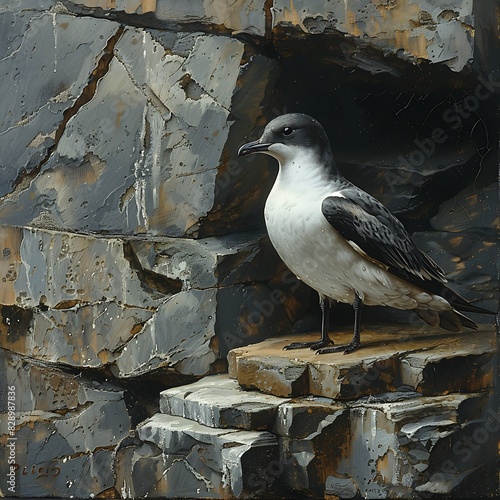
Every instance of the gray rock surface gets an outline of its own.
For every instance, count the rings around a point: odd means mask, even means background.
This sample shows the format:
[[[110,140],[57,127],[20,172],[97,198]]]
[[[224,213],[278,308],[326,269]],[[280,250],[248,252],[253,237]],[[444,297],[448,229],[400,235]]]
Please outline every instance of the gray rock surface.
[[[0,226],[0,244],[3,257],[0,263],[0,275],[4,284],[0,290],[3,323],[0,334],[6,348],[49,362],[89,368],[110,367],[118,377],[135,377],[163,368],[167,373],[198,376],[219,370],[215,365],[232,348],[263,339],[271,332],[291,328],[303,307],[297,307],[298,282],[280,263],[267,238],[258,233],[192,240],[177,238],[133,239],[105,238],[36,229]],[[284,270],[275,275],[277,267]]]
[[[165,496],[172,497],[222,496],[236,497],[247,496],[255,486],[252,478],[256,464],[265,464],[278,460],[278,447],[276,438],[270,433],[263,431],[251,431],[232,429],[214,429],[180,417],[161,414],[157,414],[138,428],[138,435],[141,440],[154,444],[162,450],[165,464],[162,476],[166,487]],[[133,484],[128,487],[125,482],[125,488],[133,493]]]
[[[428,60],[433,63],[444,63],[455,71],[461,71],[473,55],[473,39],[471,35],[473,28],[472,3],[465,0],[455,0],[444,5],[425,0],[418,2],[393,2],[379,3],[362,0],[334,1],[327,4],[320,1],[304,1],[274,0],[272,10],[273,28],[286,32],[294,28],[311,35],[338,33],[351,36],[360,45],[373,45],[383,53],[397,53],[399,57],[415,61],[422,59]]]
[[[465,0],[455,0],[444,5],[438,5],[427,0],[416,3],[390,3],[384,4],[355,0],[344,2],[338,0],[331,2],[275,0],[269,3],[252,0],[240,0],[229,5],[216,0],[207,0],[200,4],[191,4],[179,1],[158,0],[154,2],[96,2],[88,0],[66,1],[68,8],[84,13],[95,12],[94,7],[102,7],[106,13],[122,19],[127,15],[150,16],[158,23],[171,29],[201,25],[208,26],[217,31],[227,31],[236,35],[242,33],[259,37],[270,37],[270,29],[280,37],[300,37],[305,35],[340,34],[353,38],[362,47],[372,45],[385,54],[397,52],[399,57],[412,61],[427,60],[433,63],[444,63],[455,71],[461,71],[474,55],[472,4]]]
[[[124,256],[123,242],[114,238],[103,238],[43,230],[25,229],[17,227],[1,226],[1,236],[3,257],[2,262],[2,296],[4,305],[15,305],[25,308],[33,308],[39,305],[50,308],[59,309],[81,304],[115,301],[118,305],[148,308],[158,304],[158,298],[146,293],[138,276]]]
[[[281,405],[279,409],[279,416],[276,423],[276,431],[280,438],[280,446],[282,461],[282,481],[290,491],[297,491],[303,494],[318,497],[323,497],[325,493],[325,478],[332,477],[349,478],[348,472],[341,469],[349,455],[350,425],[348,408],[344,405],[327,398],[318,398],[310,397],[300,399]]]
[[[4,457],[13,457],[16,469],[15,491],[8,490],[6,480],[0,486],[0,492],[9,498],[13,492],[22,497],[52,496],[56,491],[61,496],[86,497],[100,494],[113,488],[115,481],[111,467],[113,462],[113,450],[128,433],[131,425],[131,420],[125,400],[124,391],[111,383],[90,381],[59,369],[1,349],[0,354],[0,375],[11,396],[14,417],[11,421],[12,409],[7,405],[6,392],[2,391],[0,413],[2,442],[0,451]],[[9,469],[8,460],[1,460],[0,471],[5,478]]]
[[[451,394],[439,397],[409,399],[401,402],[362,404],[351,411],[351,425],[352,435],[350,460],[351,472],[363,496],[372,497],[389,497],[411,491],[448,494],[478,467],[478,462],[485,466],[492,451],[489,447],[484,450],[484,456],[477,448],[469,460],[462,460],[456,451],[463,442],[464,436],[469,435],[476,424],[474,419],[464,419],[461,415],[464,407],[468,404],[475,405],[478,412],[483,414],[483,426],[485,421],[485,400],[479,395]]]
[[[4,78],[2,89],[0,135],[2,178],[0,191],[2,197],[11,192],[24,176],[35,175],[55,144],[64,119],[63,113],[73,106],[85,88],[90,74],[94,68],[95,62],[104,49],[108,40],[114,35],[117,27],[106,20],[85,18],[76,24],[72,16],[47,12],[33,12],[28,21],[24,15],[14,17],[25,23],[23,33],[19,24],[3,24],[10,27],[5,32],[5,38],[20,37],[21,42],[8,45],[9,53],[5,53],[0,63],[0,71]],[[43,206],[46,196],[39,198],[39,204]],[[7,214],[3,212],[2,218]]]
[[[69,365],[97,368],[108,364],[114,361],[124,347],[134,335],[153,316],[154,312],[146,309],[119,306],[114,302],[104,302],[91,305],[74,306],[68,309],[40,311],[34,314],[32,334],[26,337],[25,352],[30,352],[36,355],[37,359],[57,363],[63,363]]]
[[[15,113],[5,109],[4,115],[10,119],[4,126],[5,147],[23,132],[27,138],[14,141],[19,150],[7,148],[12,156],[1,161],[10,168],[3,170],[5,199],[0,204],[0,216],[5,223],[62,228],[66,230],[161,234],[177,236],[198,234],[202,222],[214,205],[216,195],[221,191],[229,193],[234,180],[223,185],[217,179],[219,170],[232,150],[233,141],[241,142],[249,125],[230,118],[230,108],[235,117],[242,114],[240,93],[253,95],[261,101],[266,88],[266,78],[275,68],[260,55],[253,60],[262,83],[255,85],[254,71],[242,71],[245,45],[236,39],[200,33],[180,33],[168,37],[138,29],[120,27],[117,23],[86,17],[82,20],[53,11],[43,15],[36,26],[37,38],[26,32],[23,50],[16,50],[2,62],[11,78],[23,73],[24,82],[35,78],[41,89],[36,101],[29,100],[25,111],[22,105],[15,106]],[[33,66],[14,71],[12,67],[27,64],[35,43],[50,55],[50,61],[37,60],[41,77],[33,75]],[[11,81],[14,99],[22,99],[23,95]],[[66,81],[58,81],[56,64],[61,60],[59,72]],[[260,113],[256,110],[252,117],[253,123]],[[4,106],[12,106],[12,99],[7,99]],[[233,137],[229,142],[229,133],[234,126]],[[71,43],[65,42],[70,32]]]
[[[360,398],[348,403],[312,396],[289,399],[273,398],[274,416],[264,406],[254,405],[255,429],[265,417],[272,432],[238,431],[240,420],[231,422],[223,417],[230,407],[237,415],[243,411],[239,405],[243,391],[225,375],[216,375],[162,393],[161,412],[139,427],[136,437],[122,443],[118,481],[127,498],[139,492],[168,497],[189,496],[245,498],[274,496],[284,498],[298,494],[321,498],[328,494],[350,499],[358,495],[369,497],[404,497],[429,493],[466,495],[470,484],[479,482],[475,493],[491,491],[495,483],[493,462],[496,446],[494,436],[498,426],[498,416],[494,412],[492,394],[469,392],[424,397],[415,391],[403,390]],[[262,393],[246,391],[247,402],[262,400]],[[244,448],[249,455],[259,454],[258,460],[247,460],[241,453]],[[189,480],[193,472],[185,463],[192,464],[199,475]],[[229,442],[233,458],[229,459],[224,450]],[[197,485],[196,493],[185,484]],[[195,467],[194,460],[201,460],[203,465]],[[221,481],[225,486],[214,494]]]
[[[215,310],[216,294],[215,290],[194,290],[180,292],[161,305],[156,312],[154,320],[146,323],[142,331],[132,338],[118,358],[116,364],[118,376],[123,377],[135,376],[147,373],[163,366],[172,367],[180,373],[192,375],[203,375],[210,371],[210,366],[216,359],[216,354],[210,347],[211,341],[215,334]]]
[[[130,15],[152,15],[156,20],[173,29],[178,26],[202,25],[216,31],[227,31],[234,34],[245,33],[258,36],[264,36],[266,27],[266,7],[263,3],[256,0],[239,0],[230,4],[217,0],[207,0],[203,2],[190,3],[180,0],[162,0],[135,2],[108,2],[104,1],[98,2],[90,0],[73,0],[66,3],[70,9],[79,6],[84,7],[80,11],[85,12],[96,7],[101,7],[109,13],[115,13],[119,16],[123,14]]]
[[[230,427],[251,430],[272,430],[278,409],[287,400],[255,392],[249,392],[243,391],[235,380],[229,378],[225,375],[217,375],[210,377],[206,377],[195,383],[166,390],[160,394],[160,411],[166,414],[183,417],[192,420],[209,427],[224,428]]]
[[[495,415],[491,397],[496,363],[491,329],[460,338],[426,331],[409,315],[395,337],[385,326],[367,334],[371,344],[361,357],[310,359],[302,352],[283,354],[279,340],[240,350],[249,344],[303,330],[318,315],[317,298],[282,265],[264,232],[263,205],[276,173],[276,163],[267,157],[237,158],[238,146],[258,136],[266,122],[285,111],[302,111],[315,116],[328,130],[339,166],[349,179],[378,197],[399,215],[419,244],[444,268],[454,287],[478,305],[495,309],[499,303],[495,246],[499,219],[496,209],[497,159],[498,28],[494,2],[367,1],[205,0],[16,0],[0,4],[0,381],[0,454],[9,457],[10,422],[15,421],[17,482],[14,493],[0,483],[0,494],[30,497],[269,497],[444,494],[463,496],[494,492]],[[217,376],[184,385],[208,374],[225,372],[228,364],[233,380]],[[337,308],[334,326],[352,319]],[[0,473],[5,480],[8,462],[1,460]],[[257,387],[274,395],[242,390]],[[393,319],[383,310],[383,325]]]

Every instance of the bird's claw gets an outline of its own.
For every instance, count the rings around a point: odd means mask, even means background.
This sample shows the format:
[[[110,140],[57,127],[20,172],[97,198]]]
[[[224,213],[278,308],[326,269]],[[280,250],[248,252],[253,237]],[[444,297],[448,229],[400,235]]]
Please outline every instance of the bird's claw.
[[[330,345],[331,346],[333,346],[335,342],[330,339],[327,340],[322,340],[312,343],[312,345],[310,345],[310,349],[316,351],[321,350],[319,349],[325,348]]]
[[[352,342],[348,344],[347,344],[323,348],[316,351],[316,354],[323,354],[339,352],[343,351],[343,354],[348,354],[358,349],[361,345],[359,342]]]

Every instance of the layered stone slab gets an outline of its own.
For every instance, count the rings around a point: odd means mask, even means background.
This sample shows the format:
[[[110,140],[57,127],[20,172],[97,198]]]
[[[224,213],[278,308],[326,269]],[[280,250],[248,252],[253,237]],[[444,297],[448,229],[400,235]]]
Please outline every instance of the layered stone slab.
[[[368,400],[355,405],[351,411],[351,438],[349,460],[344,466],[358,486],[361,495],[368,498],[380,498],[430,493],[449,494],[453,492],[459,497],[467,493],[468,484],[477,484],[478,491],[491,493],[495,483],[494,465],[496,449],[494,434],[499,429],[499,418],[495,411],[492,396],[485,394],[455,394],[442,396],[409,398],[402,401],[372,402]],[[332,477],[327,490],[338,495],[342,490],[331,485],[337,484]]]
[[[205,426],[182,417],[158,414],[142,424],[138,429],[138,437],[146,444],[153,445],[161,451],[163,466],[158,472],[157,478],[151,477],[151,485],[155,484],[155,491],[168,498],[181,496],[191,498],[204,497],[239,497],[251,495],[256,489],[256,472],[259,467],[264,469],[271,463],[278,463],[278,444],[276,438],[271,433],[263,431],[250,431],[234,429],[218,429]],[[123,490],[126,494],[125,498],[133,498],[135,493],[134,484],[130,476],[118,479],[123,482]],[[132,457],[132,465],[137,461]]]
[[[210,377],[206,377],[195,383],[166,390],[160,394],[160,411],[166,414],[184,417],[210,427],[223,428],[230,427],[251,430],[273,430],[278,409],[287,399],[271,396],[253,391],[251,392],[243,391],[235,380],[231,379],[226,375],[217,375]]]
[[[348,355],[337,353],[318,355],[307,349],[283,351],[283,347],[292,341],[310,341],[319,337],[318,333],[270,339],[259,344],[233,350],[229,355],[229,372],[244,389],[257,389],[265,393],[283,397],[313,395],[341,399],[353,399],[365,395],[393,391],[405,384],[420,392],[431,395],[445,393],[455,383],[456,389],[469,392],[492,387],[494,378],[493,356],[496,350],[494,325],[483,325],[478,332],[454,334],[431,328],[410,326],[366,329],[362,334],[362,348]],[[337,344],[348,343],[352,334],[345,332],[336,332],[331,334]]]
[[[129,440],[118,453],[120,460],[119,484],[123,484],[128,497],[140,494],[171,497],[189,494],[175,474],[186,475],[185,459],[192,464],[194,447],[203,454],[202,463],[215,465],[207,460],[208,451],[230,441],[238,454],[242,422],[246,422],[253,443],[249,450],[265,436],[273,436],[279,450],[278,458],[247,461],[242,458],[241,464],[245,463],[246,489],[224,489],[218,497],[276,496],[283,499],[298,494],[320,498],[331,495],[349,499],[359,495],[370,498],[408,497],[416,492],[465,495],[473,483],[477,492],[492,492],[495,484],[494,461],[496,446],[495,434],[500,426],[494,398],[490,391],[423,396],[405,385],[398,391],[360,397],[352,401],[340,401],[329,398],[313,396],[290,398],[266,397],[273,408],[259,404],[266,396],[256,391],[244,391],[226,375],[215,375],[162,393],[160,406],[162,412],[140,426],[137,438]],[[256,430],[267,419],[266,431],[255,442]],[[212,496],[213,492],[204,480],[201,496]],[[252,407],[252,418],[248,414],[248,407],[242,404],[242,395]],[[205,464],[202,469],[202,476],[207,478]]]
[[[347,406],[327,398],[310,397],[293,400],[266,395],[256,391],[243,391],[235,381],[224,374],[206,377],[195,383],[167,390],[161,394],[160,409],[164,414],[179,415],[202,424],[222,430],[241,428],[252,430],[266,429],[272,432],[279,445],[279,458],[264,462],[251,464],[250,495],[270,495],[276,488],[279,497],[286,491],[301,491],[322,496],[324,489],[324,476],[334,473],[340,460],[336,455],[346,453],[350,434],[349,421],[349,410]],[[315,456],[329,456],[328,460],[320,460]],[[155,420],[150,426],[158,425],[161,420]]]
[[[43,309],[66,309],[78,304],[83,304],[114,301],[119,305],[145,308],[157,306],[159,299],[146,292],[137,273],[132,269],[124,254],[123,241],[117,238],[105,238],[9,226],[0,226],[0,242],[3,257],[0,266],[2,283],[0,298],[2,304],[28,308],[39,306]]]
[[[299,282],[280,262],[267,237],[259,231],[193,240],[180,238],[104,237],[0,225],[0,278],[2,282],[0,289],[0,340],[5,348],[47,362],[87,368],[110,367],[118,377],[132,378],[161,368],[175,374],[200,376],[221,369],[214,366],[233,347],[263,339],[270,333],[289,329],[305,306],[298,303],[301,293]]]

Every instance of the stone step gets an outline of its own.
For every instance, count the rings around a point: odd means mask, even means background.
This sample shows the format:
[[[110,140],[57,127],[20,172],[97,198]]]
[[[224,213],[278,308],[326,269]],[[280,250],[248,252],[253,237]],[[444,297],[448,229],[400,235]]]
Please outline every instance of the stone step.
[[[160,412],[175,416],[181,416],[207,426],[217,428],[235,428],[253,430],[273,430],[278,408],[289,399],[268,395],[255,391],[245,391],[241,389],[237,381],[225,374],[206,377],[194,383],[165,390],[160,395]]]
[[[157,477],[149,475],[151,484],[157,484],[155,493],[167,497],[202,498],[213,497],[217,498],[250,496],[255,490],[260,466],[262,469],[272,464],[279,464],[279,450],[277,437],[267,431],[250,431],[238,429],[220,429],[209,427],[182,417],[163,414],[156,414],[137,429],[138,436],[143,443],[149,446],[153,445],[159,449],[162,457],[161,469],[157,469]],[[125,482],[124,491],[130,492],[129,499],[139,494],[134,482],[123,478]],[[138,458],[147,458],[142,445],[131,464],[132,476],[134,476],[134,466]]]
[[[452,335],[432,330],[405,330],[408,336],[403,340],[396,328],[364,332],[365,347],[350,355],[336,354],[318,356],[307,351],[282,351],[290,339],[272,339],[230,352],[230,374],[208,376],[194,383],[162,391],[160,398],[160,412],[137,429],[137,440],[123,451],[125,467],[118,475],[124,485],[125,499],[140,496],[234,498],[267,497],[286,498],[291,495],[381,498],[435,493],[465,495],[472,484],[482,492],[493,492],[495,487],[495,433],[500,426],[500,417],[496,414],[493,394],[494,330],[483,326],[480,331],[467,335]],[[348,341],[349,333],[334,336],[337,341]],[[301,340],[311,340],[313,334],[297,336]]]
[[[494,470],[496,446],[495,434],[500,427],[500,418],[495,412],[495,400],[491,392],[423,396],[409,389],[362,397],[354,401],[338,401],[328,398],[312,396],[293,398],[268,397],[268,406],[259,407],[249,418],[241,399],[247,397],[248,407],[262,395],[255,391],[242,391],[235,381],[223,375],[215,375],[176,389],[164,391],[161,396],[161,407],[164,412],[184,412],[189,418],[164,413],[155,415],[137,429],[138,440],[131,445],[121,462],[125,468],[118,475],[124,486],[125,498],[134,498],[148,491],[150,496],[240,498],[273,496],[280,498],[299,494],[320,498],[326,495],[349,498],[359,495],[366,498],[409,497],[417,491],[424,495],[434,493],[452,494],[467,490],[468,485],[483,481],[479,491],[493,491],[495,480]],[[261,424],[268,417],[267,431],[230,428],[231,423]],[[209,404],[210,390],[215,399]]]
[[[404,401],[366,401],[356,405],[350,411],[350,440],[348,458],[341,470],[348,473],[363,498],[413,498],[433,494],[446,494],[456,498],[471,497],[469,487],[483,494],[492,493],[496,486],[495,467],[496,443],[495,434],[500,426],[500,418],[495,411],[494,398],[487,394],[454,394],[441,396],[412,398]],[[327,481],[326,489],[341,497],[341,483]]]
[[[310,341],[319,339],[319,333],[305,334],[269,339],[259,343],[234,349],[228,354],[229,373],[243,389],[253,389],[279,397],[294,397],[312,395],[336,399],[349,400],[368,395],[393,391],[402,386],[408,386],[424,395],[436,395],[452,392],[472,392],[493,387],[494,375],[493,360],[496,350],[494,325],[481,325],[479,331],[454,334],[425,326],[400,326],[371,328],[362,332],[362,348],[350,354],[336,353],[317,355],[309,349],[282,350],[290,341]],[[336,332],[331,334],[337,344],[348,343],[353,335],[349,332]]]

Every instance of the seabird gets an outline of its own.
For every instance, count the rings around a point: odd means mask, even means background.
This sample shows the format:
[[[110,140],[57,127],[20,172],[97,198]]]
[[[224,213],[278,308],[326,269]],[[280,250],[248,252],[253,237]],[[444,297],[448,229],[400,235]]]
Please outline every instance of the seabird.
[[[476,323],[458,311],[494,314],[470,303],[447,286],[443,270],[428,256],[418,248],[400,221],[380,202],[345,179],[337,169],[327,135],[318,121],[304,114],[294,113],[280,116],[268,123],[260,139],[243,145],[238,152],[238,157],[260,152],[271,156],[279,162],[279,172],[265,205],[265,221],[271,242],[284,262],[298,278],[318,292],[322,314],[321,339],[317,342],[294,342],[285,348],[291,349],[309,347],[321,354],[342,351],[346,354],[360,348],[360,332],[361,310],[363,305],[383,305],[405,310],[413,310],[426,323],[456,332],[463,328],[477,329]],[[352,304],[355,312],[353,339],[348,345],[335,345],[329,336],[329,309],[331,300]]]

